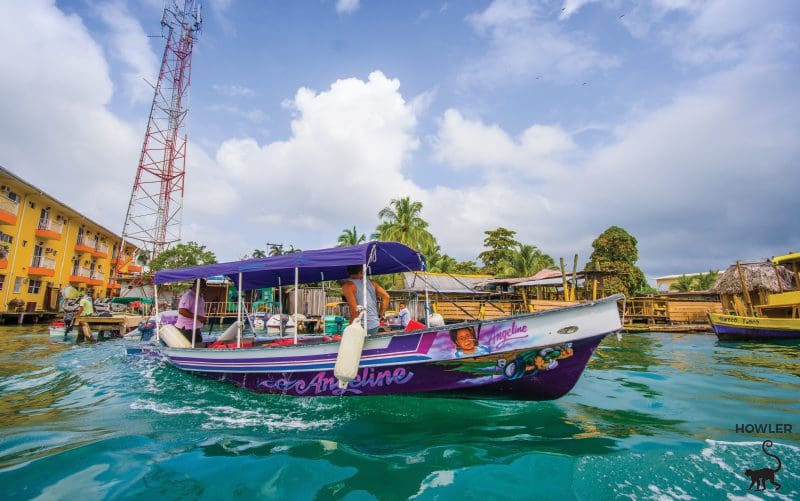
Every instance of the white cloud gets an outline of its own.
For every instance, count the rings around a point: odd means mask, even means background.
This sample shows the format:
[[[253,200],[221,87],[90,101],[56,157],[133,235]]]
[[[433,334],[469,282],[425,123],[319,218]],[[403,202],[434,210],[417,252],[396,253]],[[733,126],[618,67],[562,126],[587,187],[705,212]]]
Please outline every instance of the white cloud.
[[[489,33],[489,47],[486,53],[464,68],[459,78],[463,85],[490,85],[507,84],[510,80],[522,82],[536,75],[551,82],[572,83],[590,73],[616,67],[621,63],[617,57],[593,49],[589,40],[577,32],[566,32],[558,23],[551,20],[551,16],[533,1],[517,0],[495,0],[485,11],[468,16],[468,21],[481,33]]]
[[[342,14],[351,14],[359,9],[360,5],[360,0],[337,0],[336,7],[337,13]]]
[[[106,109],[113,90],[108,67],[101,49],[91,37],[78,15],[66,15],[55,7],[52,1],[37,0],[29,2],[3,2],[0,6],[0,42],[4,55],[0,60],[0,74],[7,77],[0,80],[0,142],[1,162],[6,168],[111,229],[120,232],[125,207],[133,178],[141,142],[141,135]]]
[[[234,84],[212,84],[212,89],[219,94],[224,96],[233,97],[251,97],[255,95],[254,91],[248,87]]]
[[[456,110],[451,109],[446,111],[441,121],[440,127],[434,143],[434,154],[436,159],[457,168],[472,167],[490,168],[494,170],[504,167],[511,167],[520,172],[524,172],[530,175],[544,175],[549,168],[556,168],[562,164],[565,156],[577,149],[569,135],[558,126],[531,125],[516,138],[512,137],[497,124],[487,125],[478,120],[467,120]]]
[[[110,54],[128,68],[124,73],[125,90],[131,101],[136,102],[146,102],[152,100],[153,90],[151,83],[155,83],[158,75],[159,59],[151,49],[148,37],[139,22],[131,16],[125,5],[119,2],[107,2],[96,5],[96,9],[100,18],[110,31],[109,44]]]
[[[214,205],[218,220],[229,220],[235,210],[245,209],[240,218],[263,234],[287,233],[287,227],[305,233],[305,242],[318,240],[314,235],[327,234],[333,241],[342,228],[355,224],[361,232],[370,233],[375,225],[375,215],[390,199],[409,195],[420,199],[422,191],[403,174],[404,166],[419,143],[414,134],[416,118],[413,106],[405,101],[399,92],[399,81],[390,79],[379,72],[373,72],[366,81],[354,78],[335,81],[327,91],[318,92],[305,88],[298,90],[291,104],[295,117],[291,125],[291,138],[262,145],[250,137],[225,140],[216,152],[213,168],[224,181],[216,180],[198,193],[186,192],[199,197],[192,203],[203,204],[209,191],[226,184],[236,191],[236,198],[250,202],[238,204],[224,201]],[[308,244],[299,239],[291,243],[301,247]]]
[[[574,14],[578,12],[582,7],[590,3],[598,2],[600,0],[565,0],[559,16],[560,20],[566,20]]]

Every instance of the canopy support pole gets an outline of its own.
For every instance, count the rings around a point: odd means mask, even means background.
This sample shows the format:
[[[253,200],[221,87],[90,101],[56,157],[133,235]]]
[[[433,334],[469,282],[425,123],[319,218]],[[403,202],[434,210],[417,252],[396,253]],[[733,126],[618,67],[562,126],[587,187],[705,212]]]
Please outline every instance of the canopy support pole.
[[[158,293],[157,286],[154,280],[153,285],[155,300],[155,307],[156,329],[156,341],[159,345],[160,339],[159,332],[161,325],[159,314]]]
[[[298,330],[299,326],[298,317],[298,313],[299,275],[299,269],[297,266],[295,269],[295,278],[294,301],[294,321],[295,325],[294,340],[294,345],[298,344]]]
[[[195,348],[195,336],[197,321],[197,311],[199,304],[200,277],[195,280],[195,298],[193,314],[192,333],[191,332],[192,344],[191,348]]]
[[[321,272],[321,286],[322,292],[321,311],[320,318],[324,324],[325,307],[326,301],[325,291],[324,280],[324,272]]]
[[[237,296],[238,300],[237,315],[237,320],[238,324],[237,329],[237,348],[241,348],[241,342],[243,326],[242,319],[242,308],[243,304],[242,287],[243,275],[241,270],[238,275],[238,285]]]
[[[362,266],[363,290],[363,296],[364,314],[362,322],[362,325],[365,333],[368,333],[368,324],[367,320],[368,314],[367,291],[367,265],[365,262]]]
[[[430,327],[430,312],[429,295],[427,282],[426,280],[425,289],[425,309],[426,327]]]

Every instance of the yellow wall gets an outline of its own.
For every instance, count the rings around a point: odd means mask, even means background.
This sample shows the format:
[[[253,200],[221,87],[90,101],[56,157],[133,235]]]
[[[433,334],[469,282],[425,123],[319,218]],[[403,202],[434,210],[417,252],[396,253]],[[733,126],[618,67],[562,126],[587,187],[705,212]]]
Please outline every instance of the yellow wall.
[[[6,311],[11,300],[20,299],[26,304],[35,302],[37,310],[48,309],[44,303],[49,285],[56,289],[69,285],[84,290],[91,289],[95,298],[109,296],[115,289],[109,289],[109,280],[113,278],[112,255],[115,245],[119,247],[120,237],[112,233],[32,186],[6,175],[0,175],[0,184],[6,189],[0,189],[0,231],[13,238],[8,251],[7,264],[0,272],[4,279],[0,293],[0,311]],[[99,235],[99,242],[109,247],[104,257],[75,249],[79,228],[83,228],[83,234],[88,237],[87,246],[95,248],[94,236]],[[103,274],[102,281],[98,284],[101,278],[98,274],[90,284],[87,279],[70,281],[75,257],[80,260],[80,266],[88,270],[93,261],[96,271]],[[37,244],[42,245],[42,258],[38,262],[40,268],[53,268],[53,276],[33,275],[29,273],[33,264],[34,250]],[[50,232],[61,235],[58,239],[38,230],[43,207],[49,209]],[[17,195],[16,224],[10,224],[9,205],[9,191]],[[28,292],[33,279],[41,282],[38,292]],[[14,292],[16,279],[21,278],[19,292]],[[126,246],[127,254],[132,254],[132,247]],[[58,223],[64,224],[58,229]]]

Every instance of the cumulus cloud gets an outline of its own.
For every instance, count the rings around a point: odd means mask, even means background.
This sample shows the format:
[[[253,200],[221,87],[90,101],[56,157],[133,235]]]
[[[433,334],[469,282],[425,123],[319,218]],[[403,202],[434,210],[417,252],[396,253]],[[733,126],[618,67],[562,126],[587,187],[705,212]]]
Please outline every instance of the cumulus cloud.
[[[131,16],[125,5],[119,2],[108,2],[97,4],[96,10],[101,20],[110,31],[109,42],[110,54],[127,68],[123,74],[123,79],[126,93],[132,102],[145,102],[152,100],[153,90],[148,81],[153,82],[157,79],[159,59],[151,49],[147,35],[139,22]]]
[[[249,201],[242,217],[256,228],[274,228],[286,234],[286,227],[306,234],[294,242],[298,247],[315,240],[314,235],[329,234],[333,241],[342,228],[356,225],[363,233],[369,233],[375,225],[375,214],[393,198],[404,196],[421,197],[422,191],[402,173],[410,155],[418,148],[419,142],[415,137],[416,117],[413,105],[405,101],[399,91],[399,81],[387,78],[382,72],[372,72],[366,80],[354,78],[337,80],[327,90],[319,92],[306,88],[299,89],[289,105],[295,116],[291,124],[291,136],[285,140],[262,144],[250,137],[234,138],[224,141],[216,152],[213,162],[219,175],[225,177],[200,190],[196,204],[203,204],[208,191],[225,184],[235,189],[237,198]],[[230,218],[242,205],[222,202],[214,205],[218,218]]]
[[[534,124],[527,128],[517,137],[513,137],[496,124],[487,125],[479,120],[465,119],[458,110],[450,109],[444,113],[434,144],[434,156],[438,161],[456,168],[467,168],[472,167],[491,168],[496,174],[499,169],[510,168],[510,175],[545,176],[554,169],[562,168],[566,157],[577,150],[571,136],[559,127]]]
[[[102,49],[91,37],[79,16],[63,14],[51,1],[37,0],[29,2],[3,2],[0,6],[0,43],[5,53],[16,57],[0,57],[0,74],[10,77],[0,79],[0,116],[5,117],[0,123],[0,162],[8,169],[71,205],[111,229],[121,230],[121,219],[127,200],[124,194],[129,192],[141,142],[141,134],[109,112],[107,107],[112,95],[113,87]],[[73,193],[84,193],[79,197],[65,196]],[[92,185],[92,192],[87,191],[87,185]]]
[[[336,7],[337,13],[342,14],[349,14],[353,13],[359,9],[360,5],[360,0],[337,0]]]
[[[570,83],[588,74],[618,66],[621,62],[616,56],[593,49],[588,38],[574,32],[567,33],[552,17],[550,12],[532,0],[495,0],[486,10],[469,16],[468,20],[477,31],[488,36],[489,44],[486,54],[464,67],[459,77],[463,85],[490,85],[506,84],[510,81],[523,82],[535,76],[557,83]]]

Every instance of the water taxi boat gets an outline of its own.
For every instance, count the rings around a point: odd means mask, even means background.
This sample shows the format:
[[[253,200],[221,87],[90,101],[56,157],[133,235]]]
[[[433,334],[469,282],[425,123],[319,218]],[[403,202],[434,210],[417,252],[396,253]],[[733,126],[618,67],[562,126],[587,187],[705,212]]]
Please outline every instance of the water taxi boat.
[[[561,397],[574,387],[592,354],[604,337],[622,329],[617,304],[623,296],[617,295],[599,300],[540,312],[447,325],[429,325],[410,331],[394,331],[367,336],[362,345],[351,341],[361,328],[354,324],[347,327],[343,336],[287,337],[282,342],[254,343],[242,339],[242,324],[240,320],[226,347],[218,349],[194,347],[172,326],[163,326],[157,331],[160,342],[143,349],[156,354],[182,371],[231,383],[253,391],[301,396],[368,395],[437,393],[453,396],[485,395],[526,400],[548,400]],[[373,275],[423,270],[426,262],[420,253],[397,242],[371,242],[360,245],[308,251],[265,258],[156,272],[154,279],[156,286],[172,282],[195,280],[214,275],[226,275],[243,291],[261,288],[348,278],[347,267],[358,264]]]

